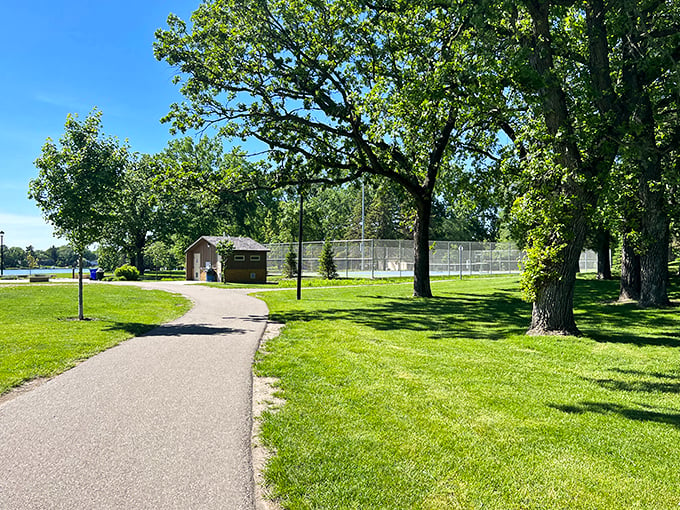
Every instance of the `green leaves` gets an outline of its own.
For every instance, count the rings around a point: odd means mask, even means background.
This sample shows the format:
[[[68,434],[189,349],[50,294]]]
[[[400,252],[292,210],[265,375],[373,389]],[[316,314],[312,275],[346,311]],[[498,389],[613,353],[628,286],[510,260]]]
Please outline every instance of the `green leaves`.
[[[68,115],[64,134],[57,145],[49,138],[43,147],[41,156],[35,162],[40,175],[29,183],[29,197],[35,200],[41,209],[46,220],[53,225],[57,234],[66,238],[80,254],[90,244],[101,239],[103,227],[113,213],[118,184],[125,162],[127,147],[121,147],[116,139],[101,134],[101,112],[95,109],[84,121],[79,121],[77,116]]]

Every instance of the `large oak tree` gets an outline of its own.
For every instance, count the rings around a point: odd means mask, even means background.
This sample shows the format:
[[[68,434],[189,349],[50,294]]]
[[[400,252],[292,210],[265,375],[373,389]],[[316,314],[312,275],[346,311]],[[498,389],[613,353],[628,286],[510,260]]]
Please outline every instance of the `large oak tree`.
[[[173,105],[167,118],[180,130],[218,125],[224,135],[245,139],[255,138],[264,144],[275,170],[267,176],[269,185],[347,182],[367,173],[390,178],[409,194],[416,212],[414,231],[414,296],[430,297],[429,264],[429,230],[433,199],[438,178],[443,171],[454,173],[461,142],[475,136],[470,133],[483,65],[475,57],[469,30],[470,13],[464,8],[456,12],[417,3],[381,2],[374,6],[355,0],[331,0],[324,2],[273,0],[219,0],[205,2],[193,13],[191,29],[175,15],[168,18],[169,29],[157,31],[156,56],[177,67],[186,103]]]

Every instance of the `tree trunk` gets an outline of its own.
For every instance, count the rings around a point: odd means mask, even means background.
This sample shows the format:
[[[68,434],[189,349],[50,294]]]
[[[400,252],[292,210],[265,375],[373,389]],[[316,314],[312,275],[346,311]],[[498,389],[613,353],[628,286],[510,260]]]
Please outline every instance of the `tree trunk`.
[[[548,281],[538,290],[533,306],[531,327],[526,334],[533,335],[581,335],[576,325],[573,312],[573,301],[576,276],[579,266],[579,259],[584,243],[586,226],[584,218],[577,218],[574,223],[574,239],[564,250],[564,257],[561,263],[555,268],[559,276]]]
[[[644,248],[640,256],[641,283],[639,304],[644,307],[664,307],[670,304],[667,291],[668,287],[668,261],[669,221],[665,210],[664,189],[662,182],[663,171],[660,151],[656,150],[655,123],[652,111],[652,103],[646,93],[641,99],[641,104],[636,116],[642,128],[638,136],[639,146],[637,153],[641,172],[639,193],[643,211],[641,219],[641,229]]]
[[[640,256],[636,254],[634,248],[628,238],[628,234],[624,233],[622,237],[621,258],[621,269],[620,292],[619,301],[633,300],[637,301],[640,297],[641,282],[640,261]]]
[[[78,257],[78,271],[79,275],[78,286],[78,320],[84,320],[83,294],[83,278],[82,274],[83,266],[83,258],[81,253]]]
[[[428,199],[416,199],[416,204],[417,214],[414,231],[414,286],[413,297],[432,297],[430,282],[429,265],[429,230],[432,202]]]
[[[598,265],[597,279],[602,280],[612,280],[610,254],[610,234],[608,230],[604,229],[599,229],[597,235],[597,243]]]
[[[144,260],[143,249],[141,250],[138,249],[135,255],[135,266],[139,271],[141,276],[144,274]]]
[[[640,290],[639,305],[645,307],[662,307],[671,305],[668,296],[668,253],[669,231],[667,218],[660,209],[653,210],[647,209],[643,221],[643,230],[646,239],[652,240],[640,258]]]

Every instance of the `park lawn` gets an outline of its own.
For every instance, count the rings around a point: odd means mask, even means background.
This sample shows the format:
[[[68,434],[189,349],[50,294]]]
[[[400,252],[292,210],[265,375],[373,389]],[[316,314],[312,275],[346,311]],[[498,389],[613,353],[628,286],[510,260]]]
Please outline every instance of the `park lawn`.
[[[300,303],[292,291],[262,293],[274,319],[287,324],[280,336],[268,342],[258,357],[257,370],[260,375],[279,378],[279,390],[286,403],[276,412],[265,412],[262,439],[275,452],[264,477],[284,508],[521,509],[677,509],[680,503],[680,322],[677,309],[643,310],[632,304],[607,303],[617,296],[618,283],[578,279],[575,311],[583,337],[531,337],[524,335],[530,320],[530,305],[521,301],[515,277],[434,282],[435,300],[413,299],[409,285],[306,290]],[[678,300],[678,284],[673,282],[671,297]]]
[[[102,284],[84,286],[84,307],[85,317],[91,320],[76,321],[78,307],[77,284],[49,284],[0,285],[0,322],[2,329],[0,336],[0,395],[15,386],[35,378],[54,376],[72,367],[81,361],[132,337],[146,332],[158,325],[183,315],[191,307],[190,302],[180,295],[128,286],[118,286]]]

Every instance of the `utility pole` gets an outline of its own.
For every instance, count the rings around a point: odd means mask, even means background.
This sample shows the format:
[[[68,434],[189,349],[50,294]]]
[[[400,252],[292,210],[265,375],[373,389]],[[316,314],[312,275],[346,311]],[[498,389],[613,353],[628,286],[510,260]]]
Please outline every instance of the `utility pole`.
[[[303,193],[302,186],[300,186],[299,191],[300,198],[299,211],[299,221],[298,244],[298,260],[297,283],[297,300],[301,300],[301,290],[302,268],[303,246]]]

